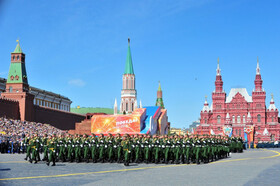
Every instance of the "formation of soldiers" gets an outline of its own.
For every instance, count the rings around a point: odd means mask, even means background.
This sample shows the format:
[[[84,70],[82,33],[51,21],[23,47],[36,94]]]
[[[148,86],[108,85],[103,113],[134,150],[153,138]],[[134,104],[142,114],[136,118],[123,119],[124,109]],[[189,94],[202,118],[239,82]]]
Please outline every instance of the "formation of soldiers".
[[[206,135],[202,136],[194,135],[173,135],[169,136],[149,135],[131,135],[126,134],[122,136],[118,134],[115,136],[109,134],[105,137],[102,133],[97,137],[94,133],[90,136],[86,135],[81,136],[76,134],[75,136],[68,134],[66,136],[62,135],[57,136],[54,134],[50,136],[45,135],[39,138],[37,134],[31,136],[27,135],[24,141],[24,145],[26,146],[26,156],[25,160],[36,163],[40,161],[40,153],[43,153],[43,160],[49,166],[51,161],[53,167],[57,161],[67,162],[88,162],[92,161],[93,163],[102,162],[112,162],[123,163],[127,167],[131,162],[140,163],[166,163],[164,164],[173,163],[179,164],[182,163],[193,163],[200,164],[201,162],[206,163],[228,157],[231,152],[243,152],[243,143],[242,138],[235,137],[213,136]]]

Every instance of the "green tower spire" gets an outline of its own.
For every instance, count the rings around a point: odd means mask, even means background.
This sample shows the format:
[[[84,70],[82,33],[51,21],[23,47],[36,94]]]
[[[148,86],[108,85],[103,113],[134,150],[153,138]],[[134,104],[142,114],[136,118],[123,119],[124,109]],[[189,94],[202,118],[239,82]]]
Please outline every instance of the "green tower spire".
[[[126,61],[125,71],[124,74],[134,74],[133,66],[132,61],[130,46],[130,38],[128,38],[128,49]]]
[[[28,84],[26,69],[25,64],[25,54],[23,53],[21,48],[19,44],[19,40],[17,40],[17,45],[14,51],[14,52],[11,53],[12,57],[12,61],[11,62],[9,71],[7,81],[7,83],[16,84],[20,83],[27,84]]]
[[[159,81],[159,86],[157,91],[157,95],[156,106],[160,106],[163,110],[165,108],[164,105],[162,97],[162,91],[160,82]]]
[[[161,85],[159,80],[159,84],[158,91],[163,91],[161,89]]]
[[[19,40],[15,40],[17,41],[17,45],[14,51],[14,52],[11,53],[23,53],[19,43]]]

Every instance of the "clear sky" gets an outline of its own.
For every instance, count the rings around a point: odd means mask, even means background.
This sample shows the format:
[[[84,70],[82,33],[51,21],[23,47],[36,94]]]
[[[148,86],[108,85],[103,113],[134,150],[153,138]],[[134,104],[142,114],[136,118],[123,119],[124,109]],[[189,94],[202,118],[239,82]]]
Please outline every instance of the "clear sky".
[[[257,59],[259,55],[262,78],[264,82],[263,86],[267,93],[267,105],[270,100],[270,94],[274,93],[276,106],[280,106],[280,86],[279,82],[280,56],[280,1],[276,0],[180,0],[143,0],[139,1],[123,0],[99,1],[95,0],[70,0],[64,1],[50,0],[46,1],[30,0],[26,1],[0,0],[0,77],[7,78],[10,61],[10,54],[16,46],[16,39],[20,38],[20,44],[26,56],[26,62],[29,84],[33,86],[55,92],[69,97],[73,102],[72,106],[99,107],[113,107],[115,97],[120,104],[120,96],[127,49],[127,38],[131,37],[131,49],[138,94],[138,100],[142,100],[143,106],[154,105],[156,100],[156,91],[160,79],[163,92],[163,98],[172,127],[186,127],[199,118],[205,95],[208,95],[208,100],[211,104],[211,94],[214,88],[217,60],[219,56],[225,90],[228,94],[232,87],[246,87],[250,96],[254,86]]]

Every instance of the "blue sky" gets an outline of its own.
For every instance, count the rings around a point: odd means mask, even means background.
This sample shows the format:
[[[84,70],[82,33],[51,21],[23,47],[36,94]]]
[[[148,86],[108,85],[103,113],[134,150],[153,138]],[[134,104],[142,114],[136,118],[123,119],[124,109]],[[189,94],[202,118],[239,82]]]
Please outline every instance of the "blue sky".
[[[120,104],[120,94],[127,50],[127,38],[131,37],[131,48],[138,94],[138,100],[142,100],[143,105],[154,105],[159,79],[162,85],[164,102],[168,112],[169,120],[173,127],[186,127],[199,117],[206,94],[211,103],[211,94],[214,88],[217,60],[219,56],[225,90],[228,94],[232,87],[246,87],[250,95],[254,87],[254,82],[257,58],[259,55],[262,78],[264,82],[263,86],[267,93],[267,105],[270,100],[270,94],[274,93],[276,106],[280,106],[280,93],[279,80],[280,58],[280,1],[242,0],[229,1],[225,0],[147,0],[135,1],[127,0],[95,1],[91,0],[43,1],[32,0],[26,1],[0,1],[0,77],[7,78],[10,60],[10,54],[16,46],[16,39],[20,38],[21,47],[26,55],[26,62],[28,77],[30,85],[58,93],[69,97],[73,102],[72,106],[113,107],[115,97]]]

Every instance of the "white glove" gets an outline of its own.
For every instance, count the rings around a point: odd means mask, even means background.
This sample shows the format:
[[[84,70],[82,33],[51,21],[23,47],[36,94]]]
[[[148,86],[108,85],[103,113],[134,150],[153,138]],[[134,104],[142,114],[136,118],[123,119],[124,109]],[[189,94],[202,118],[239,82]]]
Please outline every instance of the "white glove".
[[[136,146],[132,145],[133,148]]]
[[[150,148],[151,148],[151,145],[147,146]]]
[[[142,148],[145,146],[141,145]]]
[[[99,147],[98,143],[97,146],[98,147]]]
[[[103,140],[101,140],[101,143],[103,143]]]
[[[55,150],[52,151],[55,153]]]
[[[162,145],[163,148],[165,148],[165,145]]]
[[[37,142],[39,142],[38,138],[36,141]]]
[[[91,147],[91,144],[89,144],[89,147]]]
[[[67,147],[67,145],[64,146]]]
[[[75,147],[75,145],[72,145],[72,147]]]
[[[118,146],[114,145],[114,149],[115,148]]]
[[[107,148],[107,145],[105,145],[105,148]]]
[[[145,143],[148,143],[148,141],[145,141]]]

